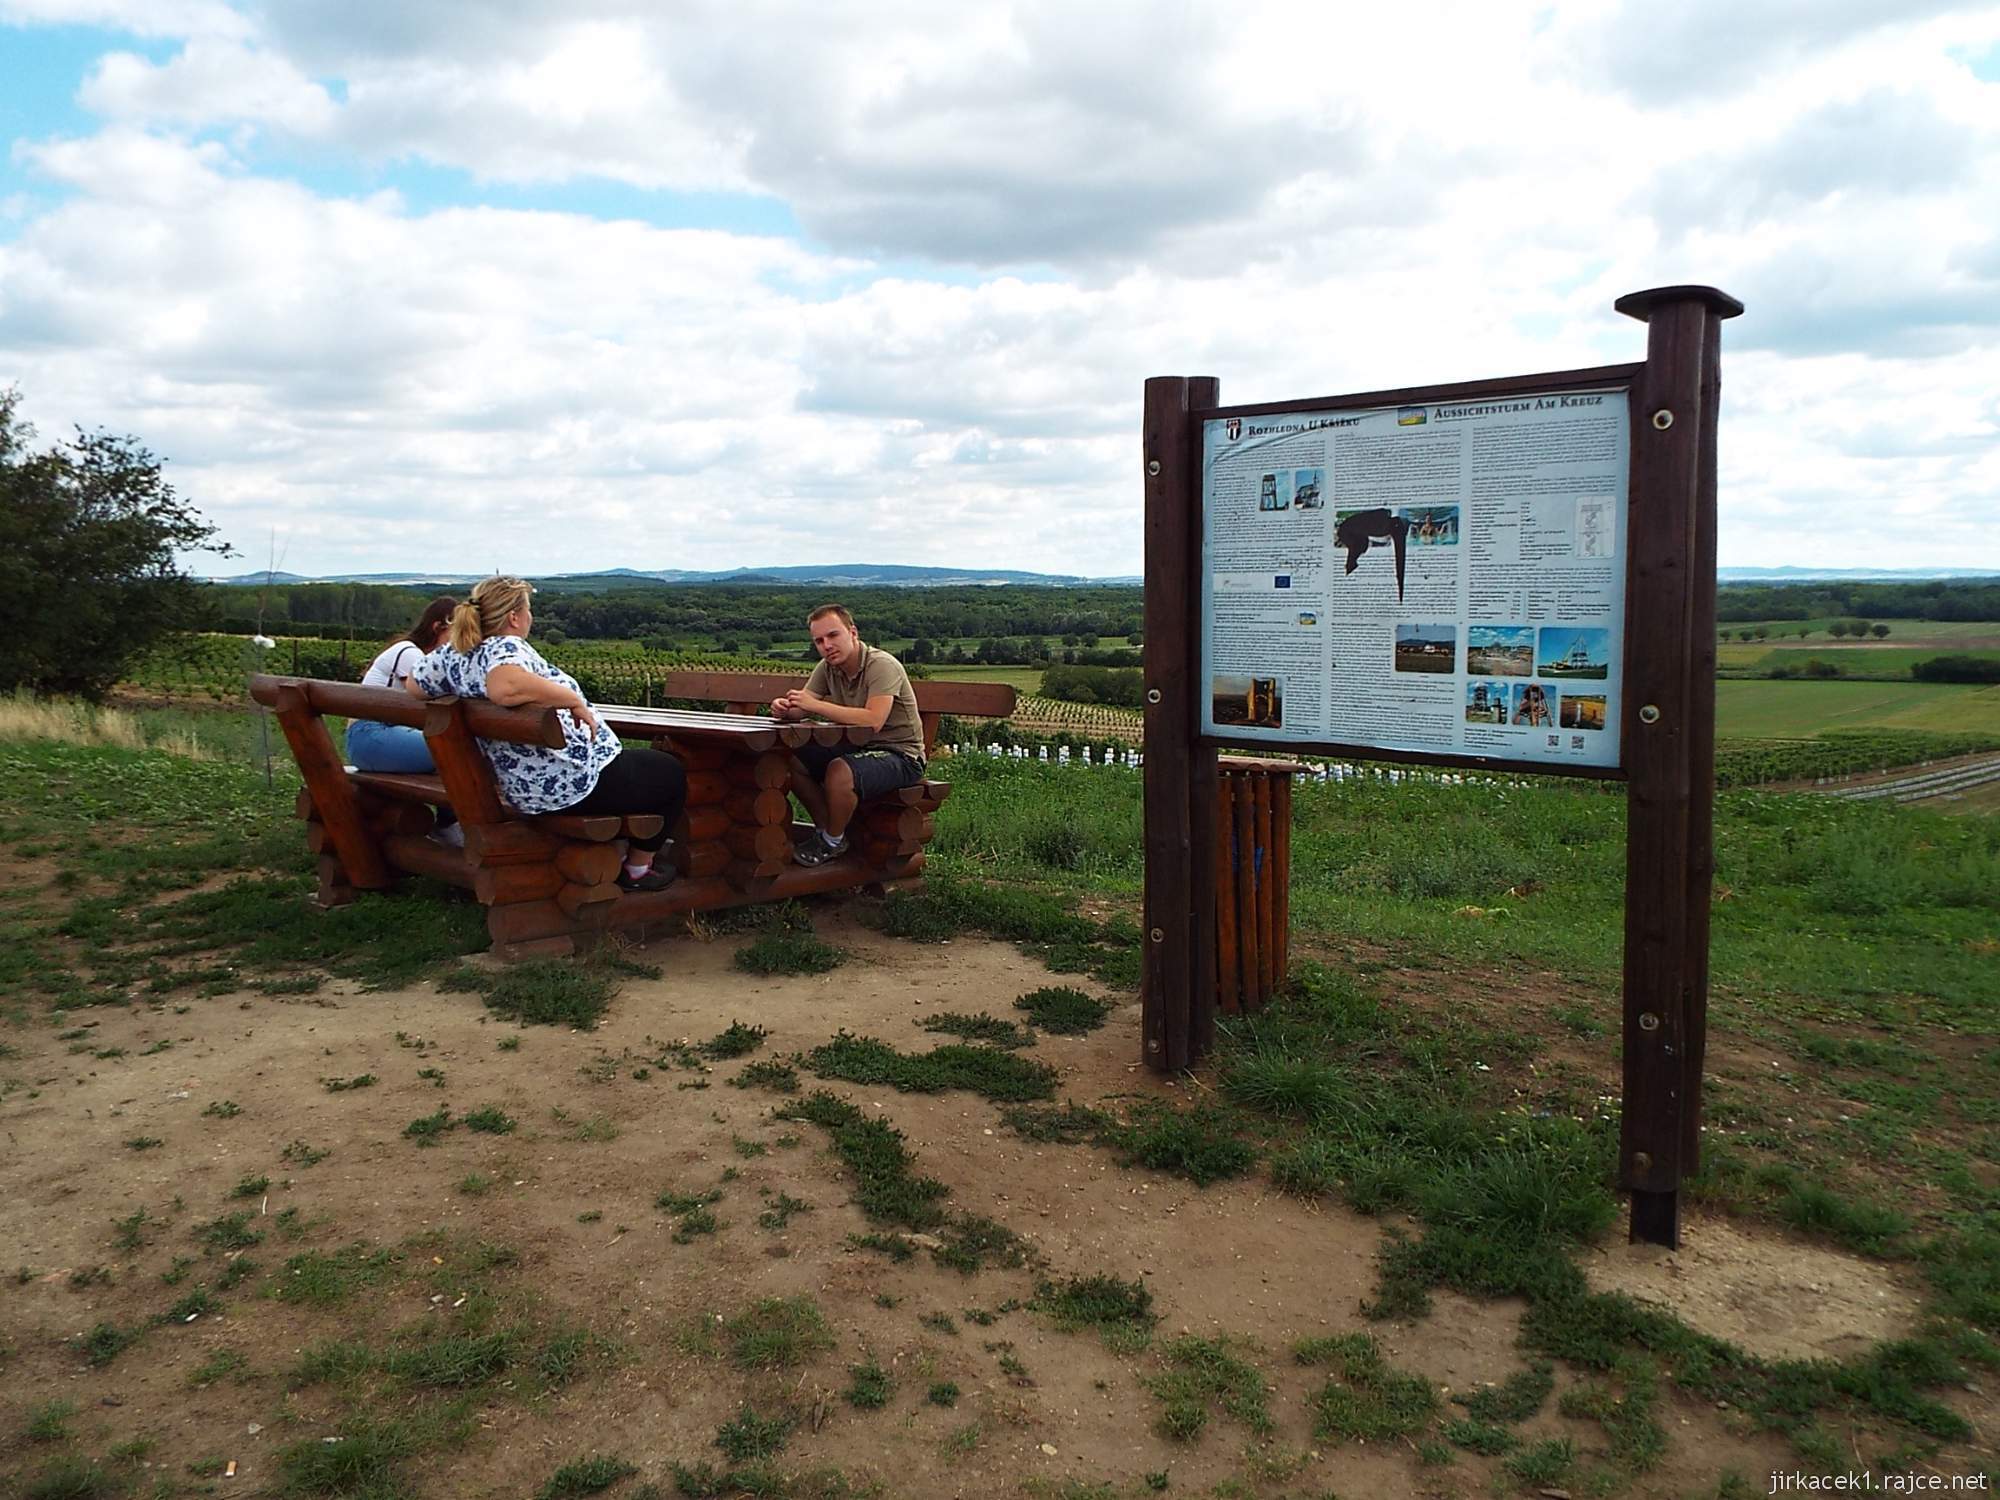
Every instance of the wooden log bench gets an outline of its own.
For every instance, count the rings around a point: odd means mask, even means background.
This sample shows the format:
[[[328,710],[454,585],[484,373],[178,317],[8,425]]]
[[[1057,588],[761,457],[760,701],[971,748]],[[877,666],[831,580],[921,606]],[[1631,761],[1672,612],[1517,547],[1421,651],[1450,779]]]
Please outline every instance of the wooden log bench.
[[[897,885],[916,881],[949,784],[931,779],[863,804],[856,814],[850,853],[819,866],[798,866],[792,859],[793,840],[811,825],[794,825],[788,791],[792,750],[807,743],[854,742],[860,733],[834,725],[781,723],[749,715],[598,705],[599,716],[628,742],[650,742],[679,755],[687,767],[688,803],[667,851],[681,878],[663,892],[630,892],[618,887],[622,840],[659,832],[658,817],[521,813],[504,803],[478,738],[560,747],[564,738],[554,709],[504,708],[481,699],[420,701],[401,691],[260,674],[251,678],[251,697],[272,708],[305,781],[296,806],[319,864],[318,901],[329,908],[354,900],[356,891],[387,888],[404,874],[428,875],[468,889],[484,904],[495,951],[508,959],[578,952],[610,928],[636,926],[682,913],[845,889]],[[425,735],[438,771],[428,776],[365,772],[347,768],[323,720],[329,714],[418,727]],[[678,699],[719,698],[737,709],[763,706],[797,679],[740,674],[680,673],[669,690]],[[916,686],[928,742],[943,711],[1000,715],[1012,710],[1013,690],[1005,685],[925,682]],[[465,833],[463,850],[430,838],[440,807],[454,810]]]

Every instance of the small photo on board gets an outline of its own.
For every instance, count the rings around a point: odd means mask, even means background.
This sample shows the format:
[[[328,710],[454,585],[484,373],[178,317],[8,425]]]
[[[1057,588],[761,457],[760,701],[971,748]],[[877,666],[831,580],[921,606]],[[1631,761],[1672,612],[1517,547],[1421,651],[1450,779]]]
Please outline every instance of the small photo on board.
[[[1535,634],[1533,626],[1493,625],[1469,625],[1467,631],[1467,672],[1472,675],[1532,677]]]
[[[1538,683],[1516,683],[1511,686],[1511,702],[1510,721],[1515,727],[1555,728],[1559,693]]]
[[[1320,467],[1294,470],[1293,478],[1292,505],[1299,510],[1316,510],[1324,507],[1324,486],[1325,470]]]
[[[1409,523],[1408,543],[1411,547],[1455,545],[1459,542],[1459,507],[1455,504],[1398,508],[1397,514]]]
[[[1537,674],[1549,678],[1588,679],[1606,680],[1609,674],[1609,631],[1601,628],[1577,627],[1543,627],[1539,632]]]
[[[1297,613],[1296,624],[1301,627],[1315,627],[1318,623],[1318,617],[1315,611],[1305,610]]]
[[[1215,674],[1211,681],[1212,718],[1218,728],[1226,726],[1272,728],[1282,728],[1282,679],[1230,674]]]
[[[1506,684],[1475,682],[1467,685],[1464,717],[1467,724],[1504,725],[1508,717],[1508,692]]]
[[[1263,474],[1260,478],[1259,499],[1259,510],[1265,512],[1283,511],[1290,509],[1289,473],[1283,474],[1272,472]]]
[[[1600,731],[1605,728],[1607,712],[1607,697],[1602,694],[1576,694],[1566,693],[1561,696],[1559,711],[1559,724],[1562,729]]]
[[[1449,623],[1427,624],[1400,624],[1395,627],[1394,670],[1401,672],[1449,674],[1456,670],[1456,626]]]

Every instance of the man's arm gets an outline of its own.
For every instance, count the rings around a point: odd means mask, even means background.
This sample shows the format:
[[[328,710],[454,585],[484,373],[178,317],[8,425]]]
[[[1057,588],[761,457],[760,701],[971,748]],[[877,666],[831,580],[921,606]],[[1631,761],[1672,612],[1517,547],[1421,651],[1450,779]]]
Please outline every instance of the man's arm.
[[[866,728],[872,732],[882,728],[895,702],[894,694],[871,695],[863,708],[843,707],[798,688],[785,698],[797,711],[787,717],[801,717],[809,713],[835,723]]]

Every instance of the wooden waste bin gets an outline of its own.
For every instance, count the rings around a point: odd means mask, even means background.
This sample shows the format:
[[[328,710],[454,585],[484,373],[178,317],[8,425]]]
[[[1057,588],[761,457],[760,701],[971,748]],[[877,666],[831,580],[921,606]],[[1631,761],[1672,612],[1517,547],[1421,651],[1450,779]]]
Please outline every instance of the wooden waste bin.
[[[1229,1014],[1261,1008],[1285,981],[1289,940],[1289,846],[1292,776],[1306,768],[1294,762],[1218,755],[1215,932],[1218,1009]]]

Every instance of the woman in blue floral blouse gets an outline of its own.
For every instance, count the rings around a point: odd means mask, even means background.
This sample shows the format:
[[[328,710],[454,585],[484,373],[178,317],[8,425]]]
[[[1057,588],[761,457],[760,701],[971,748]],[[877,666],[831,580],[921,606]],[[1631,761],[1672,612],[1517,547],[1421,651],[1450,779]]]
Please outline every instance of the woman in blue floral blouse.
[[[664,831],[650,839],[630,841],[620,882],[626,889],[648,891],[665,888],[676,877],[672,866],[654,859],[682,813],[686,792],[685,770],[677,756],[649,748],[627,748],[601,723],[574,679],[549,663],[525,641],[533,625],[530,586],[518,578],[497,575],[481,581],[451,615],[449,639],[414,665],[406,682],[411,693],[424,699],[446,696],[483,697],[503,706],[554,706],[567,741],[561,749],[481,739],[505,800],[522,813],[660,814]]]

